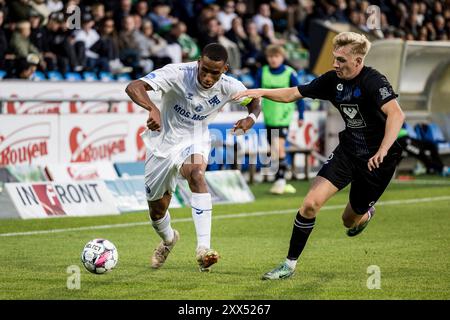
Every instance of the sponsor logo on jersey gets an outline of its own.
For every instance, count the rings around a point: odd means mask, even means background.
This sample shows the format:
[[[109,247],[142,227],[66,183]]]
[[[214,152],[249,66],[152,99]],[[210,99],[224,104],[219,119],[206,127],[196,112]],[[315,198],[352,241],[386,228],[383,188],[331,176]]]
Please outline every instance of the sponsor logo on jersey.
[[[208,101],[209,104],[213,106],[219,105],[221,101],[220,100],[217,96],[216,94],[214,97],[213,97],[209,100]]]
[[[340,104],[340,108],[342,112],[347,127],[352,128],[362,128],[366,127],[366,124],[359,110],[359,106],[356,104]]]
[[[209,116],[207,115],[199,115],[191,112],[185,109],[179,105],[178,104],[173,107],[176,112],[182,116],[192,120],[201,121],[207,118]]]
[[[341,83],[339,83],[336,88],[338,91],[342,91],[343,89],[343,84]]]

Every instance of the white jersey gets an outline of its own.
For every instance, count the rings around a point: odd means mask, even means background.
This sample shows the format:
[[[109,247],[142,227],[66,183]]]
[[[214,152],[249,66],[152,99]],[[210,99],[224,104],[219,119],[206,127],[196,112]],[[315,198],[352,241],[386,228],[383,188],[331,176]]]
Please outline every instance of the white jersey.
[[[154,91],[162,91],[162,104],[159,108],[161,113],[161,133],[148,131],[142,136],[147,146],[156,156],[166,157],[192,144],[204,143],[210,141],[208,125],[217,115],[221,108],[227,103],[235,103],[243,106],[249,103],[251,99],[246,99],[236,102],[232,100],[232,96],[239,91],[247,90],[245,86],[239,81],[229,76],[222,74],[221,78],[210,89],[204,89],[197,80],[198,74],[198,62],[190,62],[189,63],[169,64],[148,74],[140,79],[150,85]]]

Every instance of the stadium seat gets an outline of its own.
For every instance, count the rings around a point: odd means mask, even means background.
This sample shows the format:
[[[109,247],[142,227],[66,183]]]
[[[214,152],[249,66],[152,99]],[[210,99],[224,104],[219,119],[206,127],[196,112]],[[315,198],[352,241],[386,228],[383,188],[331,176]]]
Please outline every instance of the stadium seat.
[[[404,125],[405,129],[407,130],[408,136],[415,139],[419,139],[419,137],[418,137],[416,132],[413,127],[409,124],[405,122]]]
[[[66,72],[65,75],[65,79],[68,81],[81,81],[82,79],[80,74],[76,72]]]
[[[50,71],[46,74],[48,75],[48,79],[52,81],[59,81],[64,80],[64,78],[60,72],[58,71]]]
[[[120,74],[116,75],[116,80],[119,81],[130,81],[131,79],[130,75],[127,73],[122,73],[124,74]]]
[[[426,141],[430,142],[435,144],[440,154],[450,154],[450,142],[446,140],[442,131],[438,124],[434,123],[419,123],[415,125],[414,129],[420,139]]]
[[[98,81],[98,78],[95,72],[85,71],[83,73],[83,79],[87,81]]]
[[[109,82],[114,80],[113,76],[111,72],[101,71],[99,74],[99,78],[100,80],[105,82]]]
[[[40,71],[35,71],[32,78],[33,80],[38,81],[46,80],[46,77],[44,73]]]
[[[6,71],[4,70],[0,70],[0,80],[4,78],[6,75]]]

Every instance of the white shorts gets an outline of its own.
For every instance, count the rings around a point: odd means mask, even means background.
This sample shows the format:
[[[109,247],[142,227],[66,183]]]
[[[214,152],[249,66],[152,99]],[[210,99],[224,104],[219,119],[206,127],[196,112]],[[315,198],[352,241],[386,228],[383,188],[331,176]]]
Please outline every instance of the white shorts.
[[[147,148],[145,167],[145,182],[146,196],[148,201],[155,201],[161,199],[167,191],[171,194],[175,191],[180,170],[186,159],[193,154],[201,154],[207,163],[210,151],[210,143],[203,143],[201,144],[194,144],[171,154],[166,157],[160,157],[156,156]]]

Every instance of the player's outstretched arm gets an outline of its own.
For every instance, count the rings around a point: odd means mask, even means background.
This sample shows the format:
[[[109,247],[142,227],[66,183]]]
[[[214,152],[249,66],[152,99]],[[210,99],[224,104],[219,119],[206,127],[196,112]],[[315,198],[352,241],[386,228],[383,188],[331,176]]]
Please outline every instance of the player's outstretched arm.
[[[238,100],[243,97],[255,98],[259,98],[263,97],[274,101],[287,103],[289,102],[293,102],[303,97],[302,96],[299,91],[297,87],[289,87],[291,88],[271,89],[251,89],[240,92],[233,96],[233,100]]]
[[[147,120],[147,126],[150,130],[155,131],[159,131],[161,128],[161,122],[159,109],[156,106],[151,100],[146,92],[152,90],[151,86],[145,82],[141,80],[135,80],[128,84],[125,91],[132,101],[145,109],[149,111],[149,116]]]
[[[393,99],[386,103],[380,109],[385,113],[387,117],[386,119],[385,134],[378,151],[373,157],[369,159],[368,163],[368,167],[371,172],[374,168],[379,168],[379,166],[383,161],[384,157],[387,155],[388,151],[397,138],[400,130],[405,120],[405,116],[398,103],[396,99]]]

